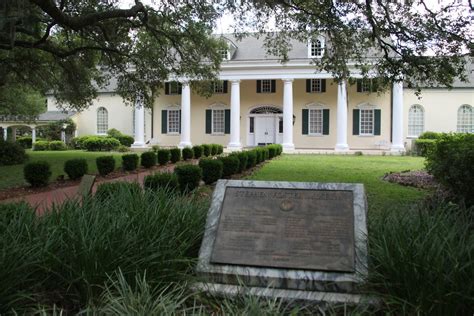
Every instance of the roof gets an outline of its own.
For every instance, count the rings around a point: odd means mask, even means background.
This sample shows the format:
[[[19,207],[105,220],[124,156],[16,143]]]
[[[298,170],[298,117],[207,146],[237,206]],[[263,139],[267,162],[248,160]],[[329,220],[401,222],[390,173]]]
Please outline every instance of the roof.
[[[24,115],[0,115],[0,122],[52,122],[57,121],[64,120],[73,116],[77,112],[69,111],[49,111],[42,113],[35,117]]]

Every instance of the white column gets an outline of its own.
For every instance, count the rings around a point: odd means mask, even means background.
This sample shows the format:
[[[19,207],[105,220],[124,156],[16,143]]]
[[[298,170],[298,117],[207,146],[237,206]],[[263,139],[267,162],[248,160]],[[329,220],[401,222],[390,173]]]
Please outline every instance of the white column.
[[[191,139],[191,96],[189,82],[182,82],[181,106],[181,135],[180,142],[178,146],[180,148],[188,147],[192,146]]]
[[[12,141],[15,142],[16,140],[16,134],[17,128],[15,127],[10,128],[12,129]]]
[[[227,148],[232,151],[238,151],[242,149],[240,137],[240,80],[231,80],[231,120],[230,141]]]
[[[33,145],[36,141],[36,127],[31,127],[32,133],[32,143]]]
[[[61,131],[61,141],[64,143],[66,143],[66,134],[64,129],[62,130]]]
[[[337,105],[337,118],[336,116],[337,122],[337,142],[335,148],[336,151],[348,151],[349,147],[347,141],[347,111],[348,113],[347,98],[346,83],[344,79],[343,81],[339,82],[338,86]]]
[[[393,105],[392,128],[392,141],[391,152],[404,152],[405,150],[403,139],[403,81],[397,81],[393,83],[392,98],[393,96]]]
[[[7,141],[8,135],[7,129],[8,129],[7,127],[3,127],[3,131],[4,141]]]
[[[283,93],[283,144],[282,144],[284,152],[292,152],[295,148],[293,141],[293,79],[283,79],[284,86]]]
[[[141,96],[137,96],[135,103],[135,132],[134,136],[135,140],[133,144],[130,146],[133,148],[142,148],[146,147],[144,136],[145,113],[144,105],[143,103],[143,99]]]

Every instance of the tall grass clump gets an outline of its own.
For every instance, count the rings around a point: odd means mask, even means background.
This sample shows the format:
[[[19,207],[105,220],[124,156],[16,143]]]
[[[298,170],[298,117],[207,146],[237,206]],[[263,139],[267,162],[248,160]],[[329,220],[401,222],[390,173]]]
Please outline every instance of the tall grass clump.
[[[425,206],[413,209],[389,211],[373,214],[369,219],[369,271],[368,285],[373,294],[381,296],[388,309],[399,315],[467,315],[474,310],[474,235],[472,231],[473,218],[472,211],[461,211],[451,204],[441,204],[432,210],[427,210]]]

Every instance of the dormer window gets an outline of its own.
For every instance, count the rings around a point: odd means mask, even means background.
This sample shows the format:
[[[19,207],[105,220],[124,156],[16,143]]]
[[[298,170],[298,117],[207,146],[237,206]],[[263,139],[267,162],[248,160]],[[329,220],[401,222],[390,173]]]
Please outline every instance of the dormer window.
[[[228,49],[229,48],[222,48],[224,49],[220,49],[219,52],[221,56],[222,60],[230,60],[230,53]]]
[[[319,38],[309,41],[308,46],[308,52],[309,58],[320,58],[323,56],[324,52],[325,44],[324,39],[323,37],[319,37]]]

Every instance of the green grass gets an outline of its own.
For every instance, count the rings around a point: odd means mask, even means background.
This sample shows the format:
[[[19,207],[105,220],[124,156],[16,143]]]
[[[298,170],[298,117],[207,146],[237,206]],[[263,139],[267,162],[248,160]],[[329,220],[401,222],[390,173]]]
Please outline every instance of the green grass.
[[[43,160],[50,163],[52,171],[52,175],[49,181],[54,181],[60,175],[65,175],[63,169],[65,161],[70,159],[81,158],[87,159],[88,165],[88,173],[97,173],[95,161],[96,157],[112,154],[116,160],[116,166],[117,168],[121,166],[121,153],[95,152],[89,152],[77,150],[63,151],[48,151],[36,152],[27,150],[29,158],[26,163],[30,162]],[[22,186],[27,184],[23,177],[23,170],[24,164],[18,164],[20,165],[4,166],[0,166],[0,190],[8,188]]]
[[[368,202],[369,210],[393,208],[412,203],[426,195],[426,191],[387,182],[381,179],[385,173],[407,170],[419,170],[424,168],[424,158],[403,156],[348,156],[326,155],[284,155],[279,158],[271,161],[249,178],[255,180],[292,181],[311,182],[328,182],[361,183],[365,185]]]

